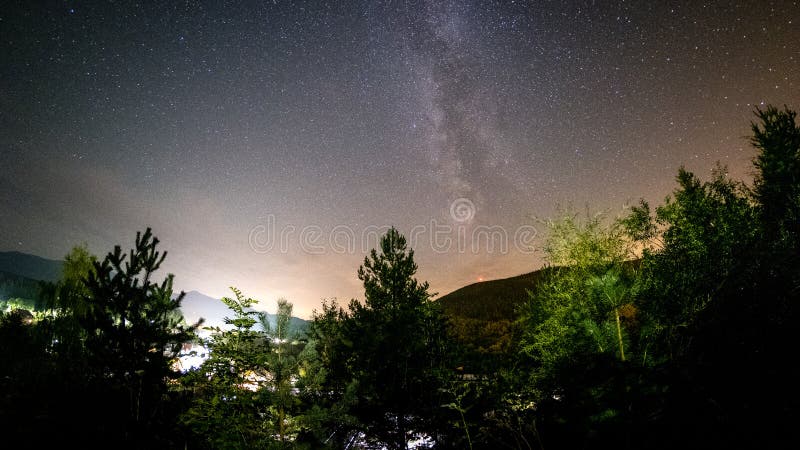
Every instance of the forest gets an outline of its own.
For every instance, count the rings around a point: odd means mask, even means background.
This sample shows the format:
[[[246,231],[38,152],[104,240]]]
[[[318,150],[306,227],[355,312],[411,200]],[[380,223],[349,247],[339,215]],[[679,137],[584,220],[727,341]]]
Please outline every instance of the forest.
[[[541,251],[547,264],[535,277],[518,280],[511,294],[523,299],[505,314],[494,305],[471,305],[479,312],[471,322],[433,298],[428,283],[417,279],[414,252],[398,229],[389,230],[356,270],[363,287],[363,300],[323,301],[306,330],[291,329],[292,304],[286,300],[265,306],[234,287],[223,301],[230,311],[225,327],[206,328],[203,323],[186,323],[179,310],[184,293],[173,293],[173,275],[158,280],[154,274],[167,256],[149,227],[137,235],[130,251],[117,246],[101,259],[78,245],[65,258],[60,280],[19,287],[34,302],[9,304],[0,317],[0,431],[5,448],[66,445],[82,448],[260,448],[357,449],[457,448],[461,449],[646,448],[784,448],[794,443],[800,408],[800,367],[797,363],[800,319],[800,130],[793,109],[770,107],[756,110],[749,137],[755,152],[752,183],[731,179],[721,165],[706,180],[681,168],[673,193],[655,208],[643,200],[623,215],[564,213],[545,222],[547,231]],[[176,358],[193,342],[208,348],[209,356],[199,368],[177,371]],[[276,311],[277,318],[269,320],[262,310]]]

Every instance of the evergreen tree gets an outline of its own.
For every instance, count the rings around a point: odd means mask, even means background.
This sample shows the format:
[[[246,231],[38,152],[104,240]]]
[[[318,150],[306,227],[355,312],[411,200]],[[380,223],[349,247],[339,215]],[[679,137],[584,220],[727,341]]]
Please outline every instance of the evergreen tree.
[[[648,349],[648,363],[652,365],[653,391],[660,392],[652,406],[661,428],[659,442],[666,448],[677,446],[753,447],[784,446],[798,415],[798,369],[785,357],[796,350],[798,318],[797,300],[800,283],[800,252],[798,248],[798,212],[800,208],[800,131],[795,123],[795,112],[771,107],[757,111],[751,142],[757,149],[754,189],[750,190],[741,183],[729,179],[724,168],[716,168],[710,181],[704,182],[682,168],[678,175],[678,188],[662,207],[657,208],[654,220],[641,208],[630,223],[638,222],[639,229],[659,230],[655,233],[639,233],[640,237],[657,239],[660,244],[645,252],[642,264],[642,279],[637,300],[643,324],[643,346]]]
[[[393,449],[405,449],[410,440],[425,433],[432,435],[436,427],[435,419],[444,403],[440,397],[441,376],[445,368],[445,343],[444,320],[438,306],[432,302],[427,282],[420,283],[414,278],[417,268],[413,258],[414,252],[406,247],[406,239],[393,227],[380,239],[380,251],[373,249],[358,271],[358,277],[364,284],[365,300],[363,304],[353,300],[349,306],[349,312],[343,322],[342,341],[349,349],[348,372],[355,381],[358,403],[353,412],[365,427],[367,439],[379,441]]]
[[[269,372],[267,379],[268,389],[270,393],[270,407],[272,419],[272,429],[280,445],[284,447],[296,437],[299,426],[295,417],[299,406],[299,400],[294,391],[294,384],[299,374],[299,363],[298,356],[300,345],[290,327],[293,304],[282,298],[277,301],[277,310],[274,327],[270,324],[265,313],[259,317],[267,339],[271,342],[269,353],[267,355],[267,364]]]
[[[233,312],[233,316],[224,318],[228,329],[217,327],[205,328],[213,333],[206,342],[210,355],[201,367],[187,375],[182,382],[195,393],[190,408],[182,415],[182,420],[196,440],[196,444],[213,448],[293,448],[303,425],[303,411],[297,385],[314,375],[300,370],[314,363],[305,360],[311,356],[303,351],[303,346],[291,328],[292,304],[283,298],[278,300],[274,324],[268,315],[252,309],[259,301],[245,296],[233,286],[234,298],[223,297],[222,301]]]
[[[182,421],[196,438],[199,445],[215,448],[267,448],[272,441],[273,430],[270,425],[269,394],[266,388],[269,373],[267,360],[271,345],[265,334],[255,328],[259,320],[259,313],[251,308],[259,301],[243,295],[238,289],[231,287],[235,297],[224,297],[220,300],[230,309],[234,316],[223,319],[228,328],[206,327],[213,334],[206,342],[210,356],[197,370],[190,373],[182,382],[195,393],[191,407],[182,415]]]
[[[360,423],[351,413],[356,402],[356,383],[350,374],[348,360],[353,344],[344,337],[344,325],[349,316],[334,300],[322,302],[322,311],[315,310],[307,331],[308,342],[303,351],[300,363],[298,386],[301,395],[306,405],[302,419],[304,423],[303,442],[312,442],[314,447],[327,448],[344,448],[351,444],[360,429]]]
[[[96,262],[86,281],[86,313],[79,316],[79,321],[86,334],[86,343],[92,380],[101,391],[97,395],[106,396],[110,406],[118,406],[119,416],[111,414],[107,422],[111,439],[135,442],[140,439],[149,440],[162,420],[163,395],[167,392],[167,380],[177,375],[172,366],[184,342],[191,341],[196,326],[185,326],[179,309],[184,293],[173,298],[172,292],[173,275],[168,275],[159,285],[151,280],[167,255],[156,250],[158,242],[149,228],[143,233],[137,233],[135,247],[126,255],[118,245],[102,262]]]

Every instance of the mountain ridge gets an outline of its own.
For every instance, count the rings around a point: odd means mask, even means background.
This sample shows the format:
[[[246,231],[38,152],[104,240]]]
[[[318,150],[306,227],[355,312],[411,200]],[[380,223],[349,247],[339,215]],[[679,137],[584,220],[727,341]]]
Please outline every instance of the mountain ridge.
[[[0,271],[16,275],[35,280],[54,282],[60,279],[62,272],[63,264],[63,260],[54,260],[41,257],[36,255],[15,251],[0,251]]]
[[[543,267],[534,271],[510,277],[483,281],[470,284],[455,290],[437,299],[447,315],[487,321],[498,320],[514,320],[516,308],[528,298],[527,290],[534,289],[546,274],[553,270],[549,267]]]

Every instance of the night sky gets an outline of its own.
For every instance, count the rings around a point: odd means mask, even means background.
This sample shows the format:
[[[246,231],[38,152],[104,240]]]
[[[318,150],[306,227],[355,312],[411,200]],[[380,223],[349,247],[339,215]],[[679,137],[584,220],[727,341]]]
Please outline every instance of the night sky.
[[[151,226],[169,254],[164,268],[176,275],[176,288],[222,296],[231,284],[260,299],[269,311],[281,295],[294,302],[296,315],[305,316],[326,297],[362,297],[356,269],[374,243],[373,229],[394,224],[405,234],[422,229],[414,243],[420,276],[441,294],[478,280],[511,276],[539,268],[542,258],[513,241],[515,231],[555,212],[558,204],[619,214],[623,205],[643,197],[658,205],[675,186],[674,177],[681,164],[705,178],[718,161],[729,167],[732,177],[748,179],[753,151],[746,139],[755,106],[773,104],[800,108],[800,3],[792,1],[713,2],[689,1],[513,1],[491,2],[403,1],[278,1],[214,2],[23,2],[0,9],[0,247],[59,259],[81,241],[102,256],[118,243],[129,249],[136,231]],[[458,249],[459,234],[490,226],[502,228],[509,235],[508,252],[485,245]],[[432,225],[451,228],[452,248],[431,245]]]

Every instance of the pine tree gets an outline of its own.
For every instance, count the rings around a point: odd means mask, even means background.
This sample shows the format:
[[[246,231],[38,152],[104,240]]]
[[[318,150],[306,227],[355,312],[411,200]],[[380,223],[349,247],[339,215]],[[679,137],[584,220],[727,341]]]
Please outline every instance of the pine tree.
[[[94,262],[94,270],[89,272],[87,281],[86,312],[78,318],[86,334],[86,347],[93,380],[106,391],[109,400],[114,399],[125,406],[122,410],[125,435],[118,438],[135,440],[149,435],[158,421],[162,398],[167,388],[166,380],[177,375],[172,366],[184,342],[192,339],[193,331],[199,324],[186,327],[179,309],[184,293],[173,298],[173,275],[168,275],[159,285],[151,280],[167,255],[156,250],[158,242],[149,228],[143,233],[137,233],[135,247],[126,255],[118,245],[102,262]]]
[[[407,249],[405,238],[393,227],[381,239],[379,252],[373,249],[358,271],[358,277],[363,283],[365,291],[364,305],[353,300],[349,306],[349,313],[343,324],[344,343],[350,346],[349,373],[357,382],[358,405],[354,413],[366,427],[367,436],[395,449],[406,448],[408,442],[415,434],[430,432],[441,404],[439,390],[445,359],[445,346],[444,321],[441,312],[431,300],[428,283],[419,283],[414,277],[417,269],[413,250]]]

